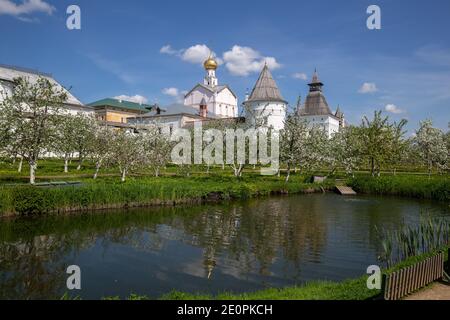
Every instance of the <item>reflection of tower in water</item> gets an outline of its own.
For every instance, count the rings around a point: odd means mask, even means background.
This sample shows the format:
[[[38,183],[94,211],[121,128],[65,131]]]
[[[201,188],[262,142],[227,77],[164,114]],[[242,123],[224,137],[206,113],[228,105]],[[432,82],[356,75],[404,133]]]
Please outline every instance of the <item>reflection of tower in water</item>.
[[[203,262],[205,273],[206,274],[208,279],[210,279],[212,275],[213,270],[216,265],[215,251],[214,246],[206,246],[203,252],[204,259]]]

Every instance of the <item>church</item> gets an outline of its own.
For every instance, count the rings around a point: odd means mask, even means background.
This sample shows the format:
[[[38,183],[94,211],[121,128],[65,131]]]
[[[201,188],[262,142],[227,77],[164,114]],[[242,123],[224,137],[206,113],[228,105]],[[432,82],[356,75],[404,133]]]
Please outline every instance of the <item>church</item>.
[[[236,95],[228,85],[220,85],[217,77],[216,76],[216,69],[218,68],[218,64],[214,58],[211,55],[204,63],[204,67],[206,72],[203,83],[199,83],[185,95],[184,101],[184,105],[189,106],[197,110],[199,115],[205,118],[233,118],[238,117],[238,100]]]

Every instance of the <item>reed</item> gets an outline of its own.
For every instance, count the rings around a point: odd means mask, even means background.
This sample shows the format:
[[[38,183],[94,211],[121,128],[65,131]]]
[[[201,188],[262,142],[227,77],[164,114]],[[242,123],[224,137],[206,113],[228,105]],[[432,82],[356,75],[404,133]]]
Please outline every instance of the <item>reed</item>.
[[[358,193],[374,194],[379,195],[388,195],[403,196],[417,198],[429,199],[450,202],[450,180],[448,175],[432,176],[429,180],[427,176],[421,175],[409,175],[389,175],[377,177],[371,177],[367,175],[360,175],[350,180],[349,185],[353,187]]]
[[[432,217],[429,215],[421,215],[419,224],[415,226],[407,225],[401,226],[398,230],[392,231],[384,231],[376,230],[381,238],[382,252],[380,260],[384,262],[390,267],[409,258],[442,250],[450,246],[450,220],[442,217]]]

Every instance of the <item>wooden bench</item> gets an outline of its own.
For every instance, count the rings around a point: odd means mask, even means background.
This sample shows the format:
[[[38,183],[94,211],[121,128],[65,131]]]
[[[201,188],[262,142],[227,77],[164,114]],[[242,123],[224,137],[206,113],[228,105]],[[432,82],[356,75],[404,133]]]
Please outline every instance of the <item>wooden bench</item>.
[[[444,252],[442,252],[412,266],[404,268],[393,273],[383,276],[383,294],[385,300],[398,300],[409,294],[430,284],[435,281],[443,278],[444,274]]]

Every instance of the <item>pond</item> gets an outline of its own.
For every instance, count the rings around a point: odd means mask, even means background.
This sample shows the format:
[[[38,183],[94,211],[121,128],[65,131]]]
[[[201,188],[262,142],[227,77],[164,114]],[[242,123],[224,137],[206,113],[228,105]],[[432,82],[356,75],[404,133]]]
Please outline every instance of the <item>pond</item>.
[[[257,199],[220,204],[191,207],[155,208],[97,212],[63,216],[54,216],[0,220],[0,298],[42,299],[59,298],[66,292],[66,270],[69,265],[78,265],[81,269],[82,289],[70,293],[85,299],[96,299],[107,296],[127,297],[132,293],[143,294],[156,298],[174,289],[195,293],[246,292],[272,287],[291,286],[313,280],[342,280],[363,275],[369,265],[380,264],[377,258],[381,251],[380,241],[374,228],[395,229],[403,223],[416,224],[422,212],[436,216],[450,216],[449,205],[434,202],[388,197],[359,196],[345,197],[334,194],[311,194]]]

